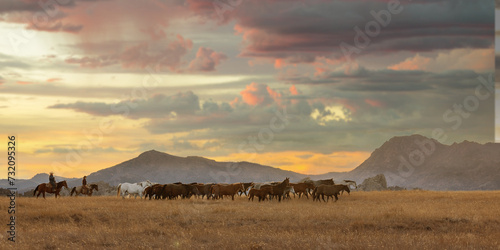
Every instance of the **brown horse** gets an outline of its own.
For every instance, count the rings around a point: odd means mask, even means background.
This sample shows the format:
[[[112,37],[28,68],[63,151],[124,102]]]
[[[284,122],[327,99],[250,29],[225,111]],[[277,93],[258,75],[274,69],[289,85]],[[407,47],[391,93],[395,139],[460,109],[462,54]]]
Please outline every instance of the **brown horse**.
[[[149,200],[155,196],[154,198],[156,199],[160,199],[163,188],[164,185],[160,184],[154,184],[154,185],[146,187],[143,192],[144,198],[146,199],[149,195]]]
[[[91,196],[92,196],[93,192],[93,190],[99,191],[98,189],[98,185],[96,184],[90,184],[88,188],[89,189],[83,189],[83,186],[79,186],[75,187],[71,190],[70,195],[71,197],[74,193],[75,195],[75,197],[79,195],[80,194]]]
[[[247,195],[247,190],[255,184],[252,182],[246,182],[248,183],[243,183],[243,185],[244,191],[239,191],[238,194],[240,196],[243,194]]]
[[[341,185],[321,185],[315,188],[313,192],[313,200],[321,201],[320,200],[320,194],[322,200],[326,202],[328,201],[329,197],[334,196],[335,198],[335,203],[338,199],[339,192],[343,190],[348,192],[349,194],[350,192],[349,186],[340,184]],[[325,201],[324,196],[327,196],[327,200]]]
[[[40,195],[41,194],[43,194],[43,198],[45,199],[45,193],[55,193],[55,198],[57,198],[58,194],[60,197],[60,194],[59,194],[62,188],[63,187],[64,187],[68,190],[69,189],[67,185],[66,181],[61,181],[56,184],[56,189],[54,192],[50,187],[49,183],[44,183],[40,184],[35,188],[33,196],[35,196],[37,191],[38,191],[37,199]]]
[[[211,186],[215,184],[206,184],[198,183],[196,185],[200,193],[201,198],[203,199],[205,195],[206,197],[207,195],[207,199],[210,199],[211,194],[210,191]]]
[[[223,198],[224,195],[231,196],[233,201],[234,200],[234,196],[240,191],[244,191],[244,187],[242,183],[236,183],[232,184],[216,184],[210,187],[210,192],[214,198],[215,199]]]
[[[314,184],[312,183],[290,183],[290,186],[293,186],[294,189],[296,194],[298,194],[299,198],[300,198],[302,194],[306,196],[308,200],[308,189],[311,190],[315,189],[314,188]],[[295,194],[294,195],[295,197]]]
[[[261,187],[261,189],[253,189],[252,187],[248,193],[248,199],[250,202],[250,198],[253,202],[254,196],[255,196],[259,198],[259,202],[264,200],[270,195],[272,191],[272,187],[270,186],[264,186],[266,187]]]
[[[172,199],[176,198],[180,195],[184,200],[184,198],[188,198],[189,199],[193,194],[195,195],[199,195],[200,193],[198,189],[194,183],[193,185],[187,184],[164,184],[163,187],[161,194],[162,198],[163,199],[167,198]]]
[[[271,196],[277,196],[279,201],[280,203],[281,201],[281,199],[285,194],[287,190],[286,188],[289,187],[289,178],[287,177],[284,181],[278,184],[272,186]]]

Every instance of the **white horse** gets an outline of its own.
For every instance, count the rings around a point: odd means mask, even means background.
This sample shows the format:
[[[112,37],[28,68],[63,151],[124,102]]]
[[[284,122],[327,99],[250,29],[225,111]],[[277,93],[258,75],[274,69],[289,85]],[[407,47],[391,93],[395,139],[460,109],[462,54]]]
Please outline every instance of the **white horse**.
[[[158,183],[149,182],[151,181],[147,180],[146,181],[135,183],[136,184],[142,186],[144,188],[149,187],[147,186],[151,186]]]
[[[350,188],[348,189],[356,189],[357,187],[357,185],[355,181],[349,180],[344,180],[337,183],[337,182],[334,183],[346,185]]]
[[[284,200],[286,198],[291,199],[290,194],[291,193],[295,195],[296,194],[293,186],[288,186],[290,187],[285,187],[283,196]]]
[[[117,196],[117,197],[122,196],[122,198],[125,198],[125,195],[130,195],[134,194],[134,197],[136,198],[138,194],[142,200],[142,198],[143,192],[146,187],[143,187],[143,184],[139,184],[135,183],[134,184],[130,183],[121,183],[118,185]]]

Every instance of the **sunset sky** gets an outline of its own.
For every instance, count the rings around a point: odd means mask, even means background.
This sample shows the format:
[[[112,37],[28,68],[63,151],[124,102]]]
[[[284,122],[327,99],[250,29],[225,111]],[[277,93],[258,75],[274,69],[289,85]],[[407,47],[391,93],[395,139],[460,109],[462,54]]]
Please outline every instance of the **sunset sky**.
[[[394,136],[418,134],[430,137],[435,129],[442,129],[448,139],[440,141],[446,144],[467,140],[485,143],[495,140],[494,95],[478,78],[486,79],[492,85],[495,65],[495,14],[493,1],[423,0],[403,1],[398,5],[386,0],[325,1],[321,0],[236,0],[224,1],[202,0],[66,0],[48,1],[59,5],[45,5],[39,0],[5,0],[0,2],[0,127],[5,141],[0,154],[6,156],[6,135],[16,135],[18,144],[18,178],[30,178],[37,173],[53,171],[59,176],[79,177],[119,163],[152,149],[180,156],[196,155],[223,161],[249,161],[309,174],[351,170],[367,159],[372,151]],[[483,100],[476,98],[478,87],[482,96],[489,96]],[[0,178],[6,178],[6,171],[1,171]],[[462,113],[454,106],[461,105]]]

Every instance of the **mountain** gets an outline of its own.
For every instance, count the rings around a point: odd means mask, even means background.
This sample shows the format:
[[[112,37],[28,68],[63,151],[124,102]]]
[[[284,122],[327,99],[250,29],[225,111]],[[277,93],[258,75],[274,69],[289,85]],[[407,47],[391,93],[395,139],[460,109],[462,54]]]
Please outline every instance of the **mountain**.
[[[86,178],[90,181],[104,181],[114,185],[124,182],[136,182],[145,180],[149,180],[153,182],[164,183],[180,182],[187,183],[195,182],[212,183],[248,182],[255,181],[261,182],[282,180],[286,177],[290,177],[292,181],[297,181],[306,176],[294,172],[247,162],[217,162],[213,160],[195,156],[181,157],[171,155],[153,150],[142,153],[137,157],[119,164],[115,166],[92,173]]]
[[[450,145],[445,145],[435,140],[419,135],[412,135],[392,138],[373,151],[369,158],[356,168],[349,172],[338,172],[309,176],[268,166],[247,162],[220,162],[197,156],[180,157],[152,150],[144,152],[137,157],[108,168],[97,171],[87,176],[88,182],[97,182],[102,181],[114,185],[125,182],[132,183],[147,180],[159,183],[171,183],[180,181],[184,183],[199,182],[207,183],[256,182],[279,181],[289,176],[292,182],[296,182],[303,178],[320,179],[332,178],[337,181],[348,179],[361,183],[364,179],[381,174],[385,175],[388,186],[397,186],[410,188],[415,187],[432,190],[500,190],[500,144],[490,143],[483,144],[467,141]],[[19,191],[35,187],[39,183],[48,181],[48,174],[38,174],[29,180],[16,180]],[[56,177],[56,181],[66,179],[70,187],[81,185],[81,178],[70,178]],[[1,180],[0,188],[7,188],[6,180]]]
[[[500,143],[489,143],[483,144],[467,141],[450,145],[445,145],[435,140],[419,135],[408,136],[394,137],[372,152],[371,156],[355,169],[345,173],[330,173],[319,176],[325,178],[333,177],[335,179],[351,179],[360,182],[367,178],[380,174],[385,174],[389,186],[416,187],[432,190],[500,190]]]
[[[34,188],[41,183],[48,183],[49,181],[49,174],[43,173],[39,173],[34,176],[30,179],[16,179],[15,183],[17,188],[19,192],[23,192]],[[54,175],[56,181],[66,180],[68,183],[73,182],[80,180],[81,183],[81,179],[75,178],[67,178],[55,175],[55,177]],[[11,187],[6,179],[1,179],[0,182],[0,188],[9,188]]]

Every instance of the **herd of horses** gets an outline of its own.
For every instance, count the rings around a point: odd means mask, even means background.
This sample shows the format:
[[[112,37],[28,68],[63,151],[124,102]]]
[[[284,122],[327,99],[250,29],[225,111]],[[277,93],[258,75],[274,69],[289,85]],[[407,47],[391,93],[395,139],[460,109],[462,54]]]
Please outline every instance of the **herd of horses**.
[[[136,183],[122,183],[118,185],[117,196],[124,198],[132,195],[135,197],[154,199],[166,199],[189,198],[193,196],[210,199],[223,199],[230,196],[233,201],[235,196],[244,194],[248,196],[248,200],[252,201],[257,197],[259,202],[266,200],[277,199],[280,203],[282,199],[291,199],[290,193],[300,198],[305,195],[308,200],[311,194],[313,201],[320,201],[320,199],[326,202],[331,198],[335,197],[335,201],[338,201],[338,196],[345,191],[350,194],[350,190],[357,187],[355,181],[345,180],[338,184],[331,179],[312,181],[314,180],[306,180],[299,183],[291,183],[287,177],[283,182],[255,183],[210,184],[196,183],[184,184],[179,182],[170,184],[158,184],[147,181]]]
[[[281,202],[282,199],[290,199],[291,195],[300,197],[305,196],[308,200],[311,195],[314,201],[318,201],[322,200],[326,202],[331,198],[335,197],[336,202],[340,194],[344,192],[350,193],[351,188],[357,188],[356,182],[350,180],[346,180],[336,184],[333,179],[317,180],[304,180],[298,183],[291,183],[287,177],[284,181],[280,182],[254,183],[210,184],[196,183],[184,184],[179,182],[170,184],[159,184],[146,181],[135,183],[122,183],[118,185],[117,196],[124,198],[132,195],[156,200],[165,199],[189,198],[193,196],[210,199],[223,199],[230,196],[233,201],[236,195],[247,195],[249,201],[258,198],[258,202],[275,199]],[[42,183],[35,188],[33,195],[38,198],[41,193],[45,199],[45,193],[54,193],[56,198],[60,195],[60,191],[64,188],[69,189],[66,181],[61,181],[56,184],[55,190],[47,183]],[[98,191],[98,184],[91,184],[85,187],[81,186],[73,187],[70,193],[71,196],[85,195],[92,196],[93,190]]]

